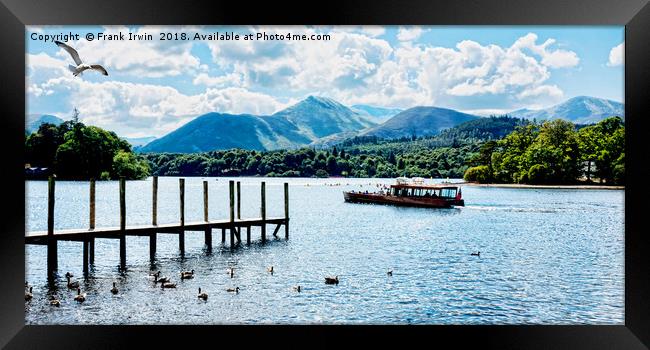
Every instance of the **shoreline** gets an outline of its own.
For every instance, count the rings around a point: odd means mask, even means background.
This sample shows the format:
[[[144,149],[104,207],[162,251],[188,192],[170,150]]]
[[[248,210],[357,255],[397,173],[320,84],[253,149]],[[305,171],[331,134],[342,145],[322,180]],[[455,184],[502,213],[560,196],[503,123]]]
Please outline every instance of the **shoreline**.
[[[611,185],[540,185],[518,184],[484,184],[465,182],[467,183],[461,183],[464,185],[482,187],[510,188],[517,188],[540,189],[584,189],[613,190],[625,190],[625,186]]]

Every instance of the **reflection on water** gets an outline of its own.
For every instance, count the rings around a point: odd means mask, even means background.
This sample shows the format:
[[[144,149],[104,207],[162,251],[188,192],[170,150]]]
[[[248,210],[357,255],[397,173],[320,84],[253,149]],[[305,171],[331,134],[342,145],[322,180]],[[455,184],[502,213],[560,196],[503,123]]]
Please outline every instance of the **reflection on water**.
[[[26,280],[33,286],[34,298],[25,304],[27,324],[177,324],[288,323],[541,324],[623,324],[624,314],[624,269],[623,191],[573,190],[524,190],[508,188],[463,187],[466,208],[434,209],[344,203],[342,190],[376,190],[376,183],[389,184],[392,180],[358,179],[267,179],[267,216],[283,216],[283,181],[290,182],[290,240],[272,237],[274,226],[267,227],[268,242],[261,245],[259,227],[251,230],[252,243],[230,250],[228,233],[225,245],[221,245],[221,230],[214,230],[212,252],[205,249],[203,232],[186,232],[185,257],[179,258],[177,235],[158,234],[156,260],[149,261],[149,237],[127,237],[127,272],[119,273],[119,241],[96,239],[95,263],[86,278],[81,271],[82,249],[80,242],[59,243],[59,277],[49,287],[46,277],[46,246],[26,246]],[[83,228],[88,222],[88,184],[83,182],[57,182],[56,228]],[[148,224],[151,219],[151,179],[127,183],[127,225]],[[31,231],[46,229],[47,182],[27,181],[27,226]],[[97,227],[119,225],[118,190],[117,182],[97,182]],[[158,223],[170,223],[179,221],[178,178],[159,178]],[[210,219],[228,218],[228,178],[208,178],[210,187]],[[242,218],[259,216],[260,178],[238,178],[242,183]],[[202,220],[202,178],[186,178],[186,222]],[[71,271],[87,297],[82,305],[72,300],[77,291],[67,288],[64,273]],[[148,274],[159,270],[178,284],[176,289],[161,289]],[[179,272],[195,269],[195,278],[181,281]],[[339,285],[325,285],[324,276],[339,276]],[[199,287],[210,295],[206,303],[197,297]],[[58,308],[48,304],[52,295],[62,301]],[[109,293],[114,281],[120,292],[116,295]],[[225,289],[239,287],[237,295]],[[235,272],[232,279],[227,271],[232,266]],[[480,258],[469,254],[480,250]],[[300,294],[292,288],[301,285]],[[274,274],[266,272],[273,265]]]

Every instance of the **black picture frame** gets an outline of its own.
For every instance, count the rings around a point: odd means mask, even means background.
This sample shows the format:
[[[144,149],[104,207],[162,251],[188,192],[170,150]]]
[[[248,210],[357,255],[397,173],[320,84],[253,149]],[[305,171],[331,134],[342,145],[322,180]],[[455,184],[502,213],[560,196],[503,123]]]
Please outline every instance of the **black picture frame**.
[[[587,1],[539,0],[387,1],[337,1],[292,3],[275,1],[255,3],[231,1],[160,1],[96,0],[47,2],[32,0],[0,0],[0,34],[2,65],[0,72],[2,117],[1,138],[4,165],[1,174],[3,207],[0,234],[1,318],[0,345],[11,349],[34,348],[119,348],[133,346],[137,338],[152,346],[169,345],[193,338],[205,337],[221,344],[226,340],[235,340],[241,344],[256,339],[273,345],[302,346],[336,344],[349,335],[365,342],[406,341],[421,340],[431,344],[449,343],[455,348],[473,345],[483,348],[516,349],[524,348],[617,349],[645,349],[650,343],[650,256],[644,228],[646,187],[643,181],[646,174],[646,146],[644,138],[649,129],[646,105],[650,98],[650,7],[645,0],[595,0]],[[24,237],[25,223],[23,159],[25,100],[25,26],[48,24],[165,24],[270,24],[395,25],[399,24],[438,25],[625,25],[625,97],[627,169],[625,199],[625,325],[619,326],[370,326],[281,326],[277,327],[231,326],[25,326],[22,289],[24,278]]]

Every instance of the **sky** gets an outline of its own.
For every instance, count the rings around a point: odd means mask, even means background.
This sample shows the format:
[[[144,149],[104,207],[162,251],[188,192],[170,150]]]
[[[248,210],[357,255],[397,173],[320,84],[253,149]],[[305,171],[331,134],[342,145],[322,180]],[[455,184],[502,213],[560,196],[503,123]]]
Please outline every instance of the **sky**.
[[[417,106],[438,106],[481,115],[500,114],[522,108],[536,109],[545,108],[577,96],[590,96],[624,102],[624,26],[310,26],[234,26],[168,26],[27,26],[26,31],[26,81],[27,115],[52,114],[67,121],[76,107],[82,122],[111,130],[124,137],[164,136],[197,116],[210,112],[269,115],[312,95],[332,98],[348,106],[358,104],[405,109]],[[77,78],[67,69],[73,58],[51,40],[54,35],[77,50],[85,63],[102,65],[110,75],[104,76],[95,71],[87,71]],[[294,35],[329,35],[329,40],[286,40],[287,33]],[[214,34],[237,33],[239,40],[205,37]],[[129,35],[151,34],[151,40],[129,40]],[[98,40],[100,32],[105,39],[112,34],[124,36],[124,40]],[[262,35],[262,39],[244,40],[246,34]],[[65,34],[79,34],[79,40],[65,40]],[[161,40],[161,36],[172,39],[180,38],[184,32],[186,40]],[[280,40],[269,38],[275,34],[286,36]],[[88,34],[93,34],[93,41],[85,39]]]

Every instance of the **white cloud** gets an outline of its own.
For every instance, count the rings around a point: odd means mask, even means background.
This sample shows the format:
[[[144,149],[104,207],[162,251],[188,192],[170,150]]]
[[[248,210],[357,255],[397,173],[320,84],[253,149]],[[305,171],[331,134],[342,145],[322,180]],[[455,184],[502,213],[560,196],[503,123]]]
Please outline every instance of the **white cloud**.
[[[613,67],[615,66],[619,66],[624,64],[624,43],[621,43],[610,50],[609,56],[609,60],[607,64],[607,66]]]
[[[70,109],[77,107],[81,112],[81,120],[86,123],[106,128],[124,136],[141,135],[143,130],[147,130],[149,135],[160,136],[176,128],[198,115],[210,112],[215,112],[238,114],[271,114],[287,106],[271,96],[236,87],[229,87],[220,89],[210,88],[201,93],[192,95],[183,94],[173,87],[149,84],[141,84],[109,80],[102,82],[92,82],[66,74],[41,82],[28,85],[28,93],[35,97],[55,93],[66,102],[66,107]],[[42,65],[33,69],[50,69]],[[41,63],[49,61],[41,59]]]
[[[528,49],[542,58],[541,64],[553,68],[563,68],[576,66],[580,62],[576,52],[559,49],[551,50],[547,48],[557,42],[551,38],[546,40],[543,44],[537,45],[536,42],[538,38],[536,34],[532,33],[528,33],[527,35],[518,39],[513,46],[514,48],[521,49]]]
[[[365,34],[369,35],[373,37],[381,36],[381,35],[385,34],[385,28],[381,26],[362,26],[362,27],[361,31]]]
[[[398,28],[397,39],[400,41],[411,41],[415,40],[420,37],[423,32],[422,28],[414,26],[415,27],[400,27]]]
[[[214,77],[209,75],[205,73],[201,73],[195,77],[192,84],[199,85],[204,85],[209,87],[238,86],[242,86],[243,79],[241,74],[233,73]]]
[[[549,97],[557,99],[561,99],[564,95],[562,90],[558,86],[554,85],[541,85],[536,87],[524,90],[516,96],[520,99],[544,97]]]

